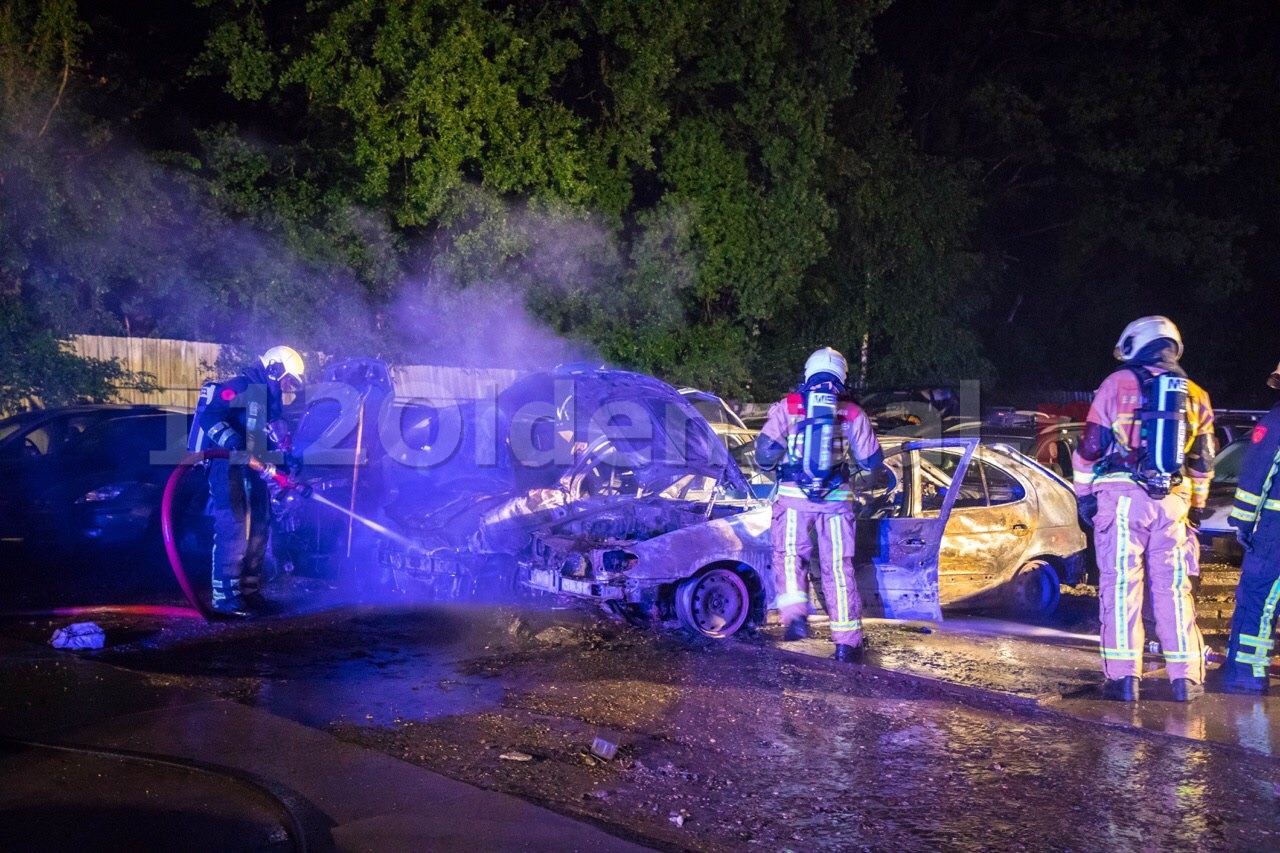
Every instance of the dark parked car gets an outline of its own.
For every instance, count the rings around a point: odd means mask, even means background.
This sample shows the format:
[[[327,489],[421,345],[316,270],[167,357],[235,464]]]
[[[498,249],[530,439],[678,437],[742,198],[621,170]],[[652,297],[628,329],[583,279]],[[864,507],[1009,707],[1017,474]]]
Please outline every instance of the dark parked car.
[[[107,547],[160,547],[159,510],[165,484],[184,452],[191,415],[182,411],[149,406],[83,406],[27,413],[0,423],[0,539],[47,555]],[[181,530],[194,532],[203,509],[204,483],[197,474],[184,479],[177,503],[183,515],[175,521]]]
[[[944,422],[943,437],[949,437],[976,436],[985,445],[1005,445],[1032,459],[1067,480],[1072,478],[1072,453],[1078,445],[1084,427],[1083,423],[1035,411],[1000,408],[989,411],[982,420],[951,420]]]

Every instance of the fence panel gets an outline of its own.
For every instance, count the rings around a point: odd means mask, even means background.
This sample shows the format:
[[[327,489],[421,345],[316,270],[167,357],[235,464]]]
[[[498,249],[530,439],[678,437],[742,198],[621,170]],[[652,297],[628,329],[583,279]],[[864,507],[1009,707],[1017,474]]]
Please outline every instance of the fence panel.
[[[122,389],[118,395],[123,402],[194,408],[200,388],[205,381],[218,377],[212,372],[222,347],[219,343],[150,338],[79,335],[70,339],[72,350],[79,356],[108,360],[115,357],[127,369],[153,374],[162,392],[144,393],[131,389]],[[508,386],[524,371],[501,368],[472,368],[435,365],[393,365],[391,369],[396,396],[426,398],[436,402],[475,399]]]

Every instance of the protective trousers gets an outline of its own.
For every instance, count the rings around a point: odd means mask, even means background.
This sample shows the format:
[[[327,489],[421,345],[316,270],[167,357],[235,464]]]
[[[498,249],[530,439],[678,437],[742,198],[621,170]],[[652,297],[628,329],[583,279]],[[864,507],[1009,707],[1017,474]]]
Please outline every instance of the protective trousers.
[[[1095,546],[1099,570],[1100,642],[1104,673],[1108,679],[1140,675],[1144,640],[1142,613],[1145,575],[1149,572],[1152,606],[1169,679],[1185,678],[1197,683],[1204,683],[1203,639],[1197,625],[1189,577],[1194,552],[1186,524],[1187,500],[1175,493],[1162,498],[1150,497],[1139,484],[1128,482],[1107,482],[1097,486],[1098,510],[1095,520]]]
[[[861,601],[854,576],[854,522],[850,503],[843,501],[820,502],[779,497],[773,507],[771,534],[777,604],[784,625],[795,619],[806,619],[809,612],[808,571],[813,552],[813,537],[817,539],[822,588],[834,643],[855,646],[862,643]]]
[[[1252,550],[1246,552],[1242,565],[1241,577],[1236,592],[1236,601],[1227,656],[1227,669],[1244,674],[1245,668],[1253,678],[1265,678],[1275,646],[1275,632],[1277,609],[1280,604],[1280,550],[1279,543],[1254,539]]]
[[[267,548],[270,513],[270,499],[266,483],[244,465],[230,465],[221,459],[211,463],[209,478],[213,519],[212,598],[215,604],[229,598],[259,593]]]

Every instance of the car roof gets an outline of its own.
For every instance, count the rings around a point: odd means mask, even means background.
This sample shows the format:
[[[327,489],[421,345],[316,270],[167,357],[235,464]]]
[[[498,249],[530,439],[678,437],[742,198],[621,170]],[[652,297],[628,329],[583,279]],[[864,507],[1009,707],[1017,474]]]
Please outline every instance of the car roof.
[[[529,405],[549,403],[572,414],[574,430],[588,437],[596,414],[609,406],[636,404],[649,415],[654,449],[674,450],[672,458],[654,456],[647,464],[685,469],[710,476],[726,476],[732,486],[745,488],[745,478],[707,420],[691,401],[666,382],[651,375],[618,369],[571,363],[549,371],[526,374],[498,394],[498,410],[508,418],[531,410]],[[682,426],[668,417],[667,407],[672,407],[682,415],[687,426]]]
[[[717,428],[721,425],[740,428],[746,428],[740,416],[729,407],[722,398],[712,393],[690,387],[683,387],[678,390],[680,394],[690,401],[713,427]]]
[[[0,420],[0,446],[19,434],[25,434],[23,427],[32,427],[59,419],[97,413],[115,416],[127,416],[152,413],[189,413],[188,409],[150,404],[79,404],[69,406],[28,410]],[[15,425],[19,427],[6,435],[3,434],[6,429]]]

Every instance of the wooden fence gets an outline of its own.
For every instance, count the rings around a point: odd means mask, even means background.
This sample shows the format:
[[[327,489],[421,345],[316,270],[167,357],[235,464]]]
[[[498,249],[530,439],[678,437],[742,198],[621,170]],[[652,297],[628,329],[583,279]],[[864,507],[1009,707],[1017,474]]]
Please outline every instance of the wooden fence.
[[[222,348],[218,343],[164,339],[81,335],[71,338],[70,345],[77,355],[106,360],[116,358],[126,369],[151,373],[162,390],[154,393],[144,393],[131,389],[122,389],[119,395],[122,402],[194,408],[201,385],[209,379],[218,378],[214,367]],[[435,365],[390,365],[396,395],[403,397],[423,397],[438,401],[475,399],[510,385],[524,371],[500,368],[470,368]]]

